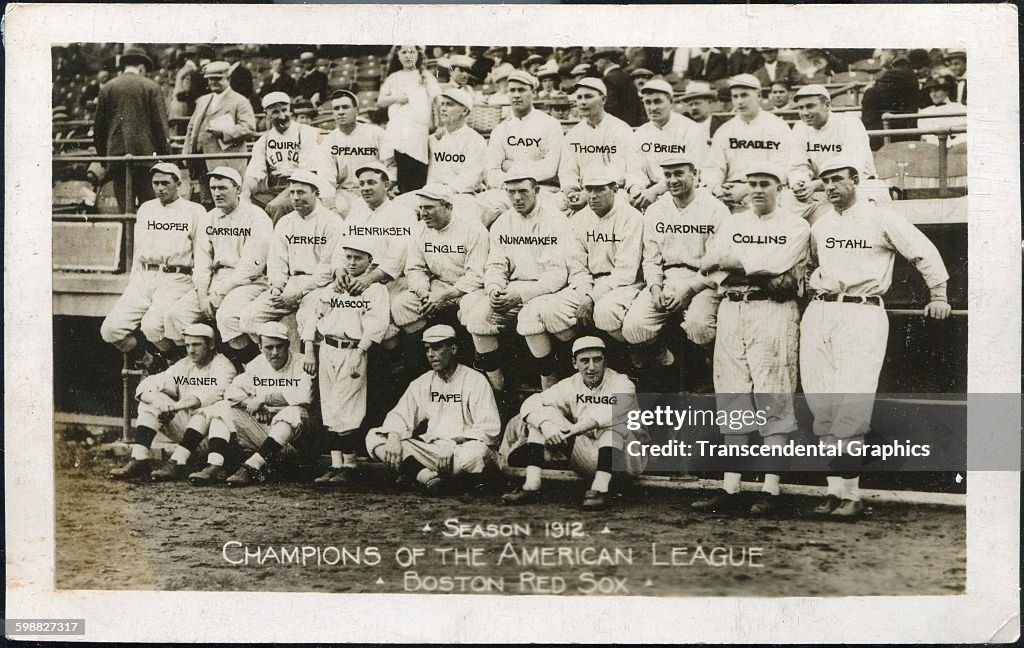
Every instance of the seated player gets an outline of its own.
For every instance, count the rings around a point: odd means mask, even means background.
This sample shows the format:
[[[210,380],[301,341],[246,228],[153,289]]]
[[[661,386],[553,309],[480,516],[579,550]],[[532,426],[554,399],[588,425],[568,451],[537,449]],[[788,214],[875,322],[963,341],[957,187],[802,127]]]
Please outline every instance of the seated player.
[[[366,447],[371,456],[385,463],[400,475],[400,480],[421,484],[431,494],[443,493],[454,477],[464,474],[479,475],[495,463],[494,447],[500,434],[500,421],[492,390],[484,375],[458,363],[454,328],[446,325],[436,325],[424,331],[423,340],[431,370],[413,381],[380,427],[370,430],[366,439]],[[426,430],[421,436],[413,437],[413,431],[426,421]]]
[[[634,433],[625,429],[625,412],[637,408],[634,385],[627,377],[606,367],[605,343],[599,338],[588,336],[575,340],[572,350],[576,373],[542,392],[531,396],[522,404],[521,415],[508,423],[502,445],[501,455],[510,466],[526,466],[526,478],[522,487],[504,495],[501,500],[507,504],[523,504],[539,501],[541,497],[542,465],[556,459],[567,459],[571,468],[585,477],[593,477],[590,489],[586,491],[582,504],[583,509],[598,510],[608,508],[610,483],[616,453],[627,475],[638,476],[646,463],[646,457],[635,457],[622,452],[626,444],[633,439],[642,440],[648,438],[645,431]],[[628,402],[615,402],[621,398]]]
[[[207,467],[188,476],[192,485],[203,486],[226,481],[229,486],[249,486],[265,480],[264,467],[278,460],[287,446],[296,447],[296,443],[308,433],[309,419],[308,409],[312,401],[312,381],[304,372],[300,358],[291,352],[287,327],[279,322],[266,322],[260,328],[260,355],[246,365],[245,372],[237,376],[224,391],[223,399],[203,410],[209,421]],[[224,466],[229,445],[233,441],[253,454],[229,477]]]
[[[141,381],[136,391],[136,397],[139,401],[137,426],[134,432],[130,461],[122,467],[111,470],[109,476],[116,480],[142,479],[148,477],[155,481],[167,481],[183,479],[187,474],[186,463],[205,438],[208,430],[208,420],[201,409],[220,400],[236,373],[232,363],[216,351],[213,329],[205,324],[191,324],[183,332],[187,356],[161,373],[149,376]],[[158,431],[178,444],[170,460],[158,469],[152,470],[151,452],[150,447]]]

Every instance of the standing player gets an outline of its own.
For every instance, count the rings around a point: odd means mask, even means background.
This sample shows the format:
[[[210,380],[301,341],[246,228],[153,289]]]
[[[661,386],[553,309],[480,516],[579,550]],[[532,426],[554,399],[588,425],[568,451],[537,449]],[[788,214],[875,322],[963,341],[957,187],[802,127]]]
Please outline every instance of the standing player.
[[[189,457],[200,445],[207,433],[208,419],[200,409],[219,401],[236,373],[231,363],[216,352],[213,328],[203,324],[192,324],[183,331],[187,355],[162,373],[149,376],[141,381],[136,391],[136,397],[139,401],[138,418],[131,448],[131,460],[125,465],[110,471],[110,478],[118,480],[138,479],[149,477],[154,481],[166,481],[183,479],[187,473],[186,466]],[[151,445],[158,431],[178,444],[170,460],[155,471],[151,471]]]
[[[304,372],[299,356],[291,352],[287,327],[277,321],[262,324],[259,333],[261,354],[246,365],[245,372],[237,376],[224,391],[223,400],[204,409],[209,425],[207,467],[188,476],[192,485],[203,486],[225,481],[230,486],[248,486],[265,480],[264,467],[279,458],[283,450],[290,445],[294,446],[307,431],[309,419],[308,408],[312,401],[312,381]],[[254,453],[229,478],[223,464],[232,438],[241,447]]]
[[[402,481],[421,484],[430,494],[439,494],[445,491],[452,478],[464,474],[480,474],[495,461],[494,447],[500,434],[500,421],[494,397],[487,380],[479,373],[458,362],[454,328],[446,325],[436,325],[423,332],[423,341],[431,370],[414,380],[380,427],[370,430],[366,438],[366,447],[371,456],[383,462],[399,474]],[[426,422],[426,429],[421,436],[413,436],[414,430]]]
[[[602,80],[585,76],[575,84],[573,91],[576,105],[581,121],[567,132],[558,170],[559,183],[571,210],[577,211],[583,208],[587,201],[587,195],[583,190],[583,179],[592,175],[610,178],[619,187],[625,187],[628,159],[633,140],[633,132],[629,125],[619,118],[605,112],[607,90]]]
[[[210,191],[216,207],[205,215],[197,234],[193,280],[200,309],[207,317],[216,318],[224,355],[239,367],[246,364],[258,354],[259,350],[239,327],[239,317],[243,309],[266,289],[266,260],[273,232],[272,222],[265,212],[248,201],[240,201],[241,176],[232,167],[218,167],[208,174]]]
[[[446,185],[454,195],[455,205],[460,213],[465,212],[479,218],[481,209],[474,196],[477,191],[483,188],[484,173],[486,169],[487,143],[479,133],[465,123],[474,103],[471,93],[461,89],[450,88],[440,94],[440,126],[428,140],[429,158],[426,181],[430,185]]]
[[[202,206],[180,197],[181,170],[175,165],[170,163],[158,163],[151,168],[150,175],[156,198],[141,204],[134,227],[134,255],[129,283],[111,311],[102,322],[100,332],[102,339],[129,356],[129,361],[150,368],[160,354],[172,363],[184,355],[182,330],[202,317],[196,298],[192,281],[194,244],[197,229],[206,214]]]
[[[470,293],[462,301],[462,318],[472,337],[477,356],[476,368],[485,373],[494,391],[501,391],[504,386],[497,336],[505,326],[519,320],[517,332],[522,335],[540,335],[545,332],[536,312],[536,298],[557,292],[566,286],[567,270],[564,254],[571,233],[566,217],[550,203],[541,201],[537,179],[531,175],[510,173],[505,182],[505,190],[513,207],[501,214],[490,229],[489,251],[484,273],[483,289]],[[532,328],[523,327],[526,322],[534,323]],[[525,318],[519,321],[520,313],[526,313]]]
[[[642,271],[647,286],[630,306],[623,324],[622,335],[631,346],[634,366],[639,369],[646,364],[644,356],[652,351],[656,363],[665,367],[673,364],[675,358],[663,342],[657,343],[659,333],[669,319],[682,314],[682,327],[689,339],[696,344],[708,347],[714,342],[720,297],[699,270],[708,245],[723,221],[729,217],[728,208],[704,189],[696,189],[699,165],[693,158],[677,156],[663,160],[660,164],[667,190],[644,214]]]
[[[807,255],[809,227],[801,217],[778,208],[778,191],[786,174],[776,166],[764,162],[747,168],[750,209],[723,219],[700,264],[715,284],[722,299],[718,313],[718,328],[714,354],[714,385],[720,411],[765,412],[766,424],[759,426],[719,426],[727,444],[745,444],[752,433],[759,431],[764,445],[784,445],[796,427],[792,397],[797,385],[799,314],[797,303]],[[692,503],[697,510],[734,510],[739,506],[741,478],[740,472],[725,472],[722,489],[710,497]],[[764,476],[761,496],[750,508],[751,513],[765,515],[777,509],[780,476],[772,471]]]
[[[883,210],[858,195],[859,176],[856,158],[836,158],[823,164],[819,177],[831,205],[811,228],[811,271],[808,288],[814,293],[801,322],[800,360],[803,389],[814,417],[813,432],[828,444],[863,442],[870,425],[874,396],[885,355],[889,324],[882,297],[891,285],[895,255],[901,254],[922,274],[931,294],[923,314],[942,321],[952,312],[946,294],[948,274],[935,244],[901,216]],[[846,471],[827,476],[828,494],[814,513],[853,520],[863,513],[857,472]],[[857,460],[842,457],[851,469]]]
[[[327,205],[344,218],[361,202],[356,170],[365,165],[380,162],[389,167],[389,174],[394,175],[394,156],[385,143],[385,132],[380,126],[358,122],[358,101],[355,93],[342,89],[331,94],[331,105],[336,127],[322,139],[323,156],[330,162],[324,166],[324,184],[336,188],[334,203]]]
[[[290,176],[298,169],[324,172],[325,165],[318,143],[321,132],[314,127],[293,122],[291,112],[291,99],[283,93],[270,93],[263,97],[262,104],[272,127],[257,140],[252,150],[252,156],[245,171],[242,195],[243,200],[250,200],[265,210],[275,223],[292,209],[287,189]],[[335,186],[323,183],[321,200],[330,205],[335,192]]]
[[[582,509],[599,510],[608,508],[610,483],[617,453],[626,473],[634,477],[641,472],[646,462],[646,457],[634,457],[622,452],[624,445],[646,432],[636,433],[626,430],[624,413],[637,408],[634,385],[627,377],[607,367],[604,341],[596,337],[580,337],[572,346],[573,362],[577,372],[540,393],[532,395],[522,404],[521,415],[508,423],[502,445],[502,456],[509,465],[526,467],[526,478],[522,487],[502,496],[503,503],[517,505],[541,500],[542,466],[552,459],[565,458],[574,471],[593,480],[582,501]]]
[[[666,159],[683,156],[695,163],[698,169],[702,168],[707,154],[707,142],[700,127],[687,117],[673,111],[673,87],[663,80],[654,80],[647,83],[639,92],[649,121],[637,129],[631,150],[626,186],[631,205],[638,210],[644,210],[666,192],[666,182],[659,163]]]
[[[798,154],[790,174],[790,184],[794,195],[801,204],[803,215],[813,226],[817,210],[827,211],[827,201],[824,194],[824,186],[818,177],[823,164],[838,155],[854,163],[865,178],[875,177],[874,161],[867,132],[861,120],[852,114],[838,114],[831,111],[830,94],[824,86],[813,84],[800,88],[793,97],[801,120],[792,127]]]

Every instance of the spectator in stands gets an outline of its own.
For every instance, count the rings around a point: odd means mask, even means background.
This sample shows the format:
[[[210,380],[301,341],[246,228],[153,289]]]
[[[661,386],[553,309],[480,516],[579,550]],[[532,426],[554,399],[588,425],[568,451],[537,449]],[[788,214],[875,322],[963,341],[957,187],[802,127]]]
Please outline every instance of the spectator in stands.
[[[327,75],[316,67],[316,56],[313,52],[307,51],[300,54],[300,61],[303,67],[303,73],[296,82],[295,93],[308,99],[317,107],[328,96],[328,80]]]
[[[684,114],[700,126],[705,142],[710,146],[711,134],[711,103],[717,96],[708,83],[701,82],[691,82],[687,84],[681,99],[686,109]]]
[[[295,79],[288,74],[286,65],[287,61],[279,55],[271,60],[271,72],[264,77],[260,92],[260,99],[272,92],[282,92],[293,98],[296,94],[296,84]]]
[[[173,90],[173,98],[170,103],[169,112],[171,117],[190,117],[195,109],[197,100],[203,95],[208,93],[209,89],[205,79],[202,74],[200,61],[201,53],[198,47],[188,46],[182,53],[182,66],[176,74]]]
[[[951,93],[950,99],[963,105],[967,105],[966,51],[963,49],[948,49],[945,54],[944,61],[950,72],[956,81],[956,85],[955,92]]]
[[[794,63],[778,60],[778,48],[760,48],[760,53],[764,59],[763,66],[753,73],[764,87],[769,87],[774,81],[779,80],[785,81],[791,86],[796,85],[800,80],[800,75]]]
[[[138,156],[166,155],[170,152],[168,121],[165,101],[160,87],[145,76],[147,70],[153,69],[153,62],[141,49],[128,48],[121,57],[124,73],[102,86],[99,94],[94,129],[94,143],[98,156],[119,156],[127,154]],[[122,163],[108,163],[107,179],[111,180],[119,209],[124,213],[128,207],[125,183],[126,165]],[[132,213],[136,205],[152,199],[155,195],[147,173],[140,166],[132,174]]]
[[[728,73],[728,67],[726,58],[717,48],[701,47],[698,55],[691,59],[686,74],[687,79],[705,81],[713,83],[727,77]]]
[[[456,54],[451,56],[449,60],[449,82],[441,85],[442,89],[456,88],[465,90],[472,93],[475,92],[472,86],[472,71],[475,61],[470,56]]]
[[[311,125],[316,114],[316,110],[313,106],[311,102],[303,97],[297,97],[292,104],[292,112],[297,123],[301,125]]]
[[[510,74],[516,70],[511,64],[503,63],[491,71],[489,82],[495,86],[495,91],[490,95],[486,97],[486,101],[487,105],[498,106],[506,106],[510,103],[507,91],[508,86],[507,81]]]
[[[207,64],[202,70],[211,92],[200,98],[188,125],[183,150],[186,154],[244,152],[246,140],[255,132],[256,122],[252,107],[247,99],[229,88],[227,77],[229,65],[221,60]],[[241,175],[246,170],[247,162],[245,156],[236,159],[190,160],[190,177],[194,179],[202,178],[201,183],[193,183],[193,193],[201,190],[203,204],[212,204],[209,189],[207,173],[222,165],[233,168]]]
[[[423,69],[424,52],[417,46],[406,45],[393,47],[387,73],[378,98],[378,106],[388,110],[388,122],[386,132],[388,136],[388,147],[394,151],[397,168],[399,193],[403,193],[420,188],[426,183],[428,156],[427,143],[432,117],[432,103],[442,93],[436,78]]]
[[[574,84],[579,82],[583,78],[594,76],[595,72],[593,66],[587,63],[581,63],[571,68],[570,75]]]
[[[653,79],[655,73],[645,68],[637,68],[630,73],[630,77],[637,92],[641,91],[646,83]]]
[[[578,46],[570,46],[563,48],[556,48],[554,58],[561,74],[567,76],[576,74],[573,70],[583,62],[582,55],[582,48]]]
[[[537,70],[546,62],[546,58],[538,54],[531,54],[522,63],[521,69],[525,71],[532,76],[536,77]]]
[[[790,98],[791,94],[790,84],[786,81],[781,79],[771,83],[768,98],[768,105],[766,109],[771,112],[777,112],[793,109]]]
[[[917,76],[906,54],[898,54],[891,64],[890,69],[886,70],[873,86],[866,89],[862,98],[861,118],[867,130],[881,130],[883,126],[882,114],[887,113],[914,113],[918,107],[918,85]],[[882,146],[882,137],[877,137],[872,140],[872,150],[876,150]],[[916,126],[914,120],[900,122],[899,127],[912,128]],[[914,137],[892,138],[898,141],[915,138]]]
[[[592,58],[592,63],[601,76],[607,89],[605,108],[606,112],[624,121],[632,127],[638,126],[646,121],[646,116],[636,88],[621,67],[622,51],[618,48],[603,48],[596,51]]]
[[[734,48],[728,59],[728,71],[730,76],[746,73],[752,74],[761,69],[764,63],[764,59],[758,48],[748,47],[746,48]]]
[[[111,74],[106,70],[102,69],[96,72],[94,80],[86,87],[79,99],[79,105],[85,109],[95,109],[95,103],[98,99],[101,86],[109,80]]]
[[[550,61],[539,68],[537,76],[540,86],[537,96],[538,99],[545,100],[551,99],[558,95],[564,94],[561,89],[561,76],[557,65],[554,61]]]
[[[229,84],[232,89],[248,99],[252,97],[254,93],[254,84],[252,72],[244,63],[245,53],[240,47],[230,47],[224,52],[223,57],[230,65],[228,76]]]
[[[919,114],[926,115],[962,114],[966,112],[966,107],[961,103],[950,101],[949,97],[956,88],[956,80],[950,76],[946,76],[936,79],[930,79],[922,89],[928,93],[932,104],[919,110]],[[918,119],[918,128],[943,128],[959,126],[966,126],[966,117],[933,117]],[[964,133],[950,136],[947,140],[947,146],[954,146],[960,143],[966,142],[967,135]],[[938,144],[939,140],[937,136],[932,134],[922,135],[922,141]]]

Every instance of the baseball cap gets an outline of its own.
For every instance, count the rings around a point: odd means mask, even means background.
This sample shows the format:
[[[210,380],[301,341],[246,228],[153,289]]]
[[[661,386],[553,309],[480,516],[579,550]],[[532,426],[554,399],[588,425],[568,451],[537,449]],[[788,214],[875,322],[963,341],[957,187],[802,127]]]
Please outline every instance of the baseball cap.
[[[301,53],[299,57],[300,61],[312,60],[316,59],[315,53],[308,51]]]
[[[341,240],[342,247],[363,252],[373,257],[377,256],[378,252],[378,248],[377,241],[367,236],[347,236]]]
[[[230,180],[240,187],[242,184],[242,179],[238,171],[233,168],[226,166],[219,166],[206,174],[207,177],[218,177],[225,178]]]
[[[947,49],[944,56],[944,60],[948,60],[956,58],[962,58],[966,59],[966,50],[961,48],[954,48],[950,49]]]
[[[808,96],[821,96],[829,99],[831,96],[827,88],[819,84],[809,84],[798,89],[793,98],[795,99]]]
[[[451,204],[453,203],[453,195],[446,185],[432,184],[415,191],[415,195],[433,200],[437,200]]]
[[[645,68],[637,68],[630,73],[631,78],[643,77],[647,78],[651,78],[655,75],[652,71]]]
[[[520,70],[516,70],[509,74],[507,79],[509,83],[515,82],[520,83],[534,89],[538,86],[538,80],[528,73]]]
[[[455,338],[456,336],[455,330],[450,325],[436,325],[425,330],[422,337],[422,341],[426,344],[431,344]]]
[[[820,177],[828,173],[844,169],[851,169],[855,172],[859,172],[857,164],[848,158],[840,157],[834,157],[825,162],[818,172],[818,176]]]
[[[230,67],[229,63],[222,61],[213,61],[204,66],[202,70],[203,75],[207,77],[210,76],[219,76],[228,74]]]
[[[449,68],[458,68],[466,70],[471,70],[475,62],[473,58],[466,55],[454,55],[450,57]]]
[[[495,82],[507,79],[515,69],[510,63],[503,63],[502,64],[493,69],[490,74],[491,80]]]
[[[591,66],[588,64],[582,63],[573,67],[569,74],[574,76],[586,74],[591,70]]]
[[[370,162],[361,165],[355,169],[355,174],[357,178],[364,170],[372,170],[382,174],[389,181],[392,179],[391,174],[385,165],[379,162]]]
[[[760,91],[761,87],[760,81],[753,74],[740,74],[733,77],[728,80],[728,88],[739,87],[745,87]]]
[[[474,104],[472,95],[464,90],[457,88],[448,88],[443,92],[441,96],[446,97],[459,104],[471,110]]]
[[[332,101],[340,98],[347,97],[351,99],[354,106],[358,106],[358,99],[356,95],[352,92],[348,90],[344,89],[335,90],[329,97]]]
[[[259,327],[257,332],[259,337],[265,337],[283,340],[289,340],[288,327],[280,321],[269,321],[264,323]]]
[[[577,88],[584,87],[599,91],[603,96],[607,96],[607,88],[602,80],[592,77],[584,77],[575,83],[572,89],[575,92]]]
[[[271,92],[262,98],[261,106],[266,109],[273,105],[281,103],[291,104],[291,98],[285,92],[274,91],[276,92]]]
[[[314,172],[306,170],[301,169],[293,171],[289,179],[289,183],[300,183],[309,185],[318,191],[320,190],[320,179]]]
[[[673,94],[673,88],[668,82],[660,79],[653,79],[646,84],[639,90],[640,94],[645,94],[657,92],[665,93],[671,97]]]
[[[554,61],[548,61],[536,70],[538,79],[549,77],[556,77],[560,76],[560,72],[557,63]]]
[[[579,338],[573,343],[572,350],[572,355],[575,356],[578,352],[586,350],[595,349],[605,350],[606,348],[605,342],[601,338],[594,336],[585,336]]]
[[[524,60],[523,64],[524,66],[533,64],[534,63],[543,63],[546,58],[538,54],[531,54]]]
[[[214,339],[214,332],[212,328],[206,324],[194,323],[183,329],[182,333],[184,336],[203,337],[211,339]]]
[[[777,179],[780,184],[786,183],[786,174],[782,167],[773,163],[765,161],[754,163],[748,166],[745,174],[748,178],[752,175],[768,175]]]
[[[535,182],[539,182],[535,174],[528,172],[508,172],[502,180],[503,184],[507,183],[511,183],[524,180],[531,180]]]
[[[583,187],[603,187],[617,182],[612,176],[605,172],[599,170],[586,174],[583,178]]]
[[[159,162],[150,168],[150,174],[158,173],[165,173],[173,176],[180,181],[182,176],[180,168],[175,164],[167,162]]]
[[[677,155],[663,160],[658,163],[661,168],[665,168],[684,165],[690,165],[696,168],[696,163],[690,158]]]

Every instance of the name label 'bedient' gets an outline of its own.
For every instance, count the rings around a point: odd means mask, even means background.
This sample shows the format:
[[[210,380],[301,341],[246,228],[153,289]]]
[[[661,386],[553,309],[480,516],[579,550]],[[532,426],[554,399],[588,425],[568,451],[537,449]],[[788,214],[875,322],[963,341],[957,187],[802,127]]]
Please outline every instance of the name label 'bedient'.
[[[254,387],[296,387],[300,385],[300,379],[296,378],[262,378],[254,376],[252,379]]]

